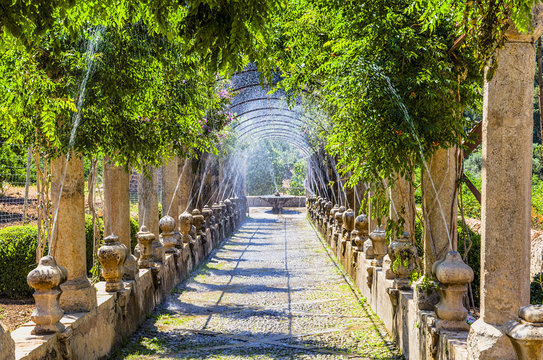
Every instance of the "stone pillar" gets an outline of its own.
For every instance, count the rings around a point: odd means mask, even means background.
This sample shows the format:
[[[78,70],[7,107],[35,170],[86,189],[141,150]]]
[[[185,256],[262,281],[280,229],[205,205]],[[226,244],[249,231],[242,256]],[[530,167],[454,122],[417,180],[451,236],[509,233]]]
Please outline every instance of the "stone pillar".
[[[108,158],[104,158],[104,173],[103,177],[104,197],[104,236],[114,234],[119,237],[120,242],[126,246],[129,250],[131,249],[130,236],[130,196],[129,187],[130,177],[128,172],[122,167],[118,167],[108,162]]]
[[[170,215],[177,223],[178,213],[178,198],[175,194],[176,188],[179,181],[179,186],[181,186],[179,179],[178,172],[178,158],[173,156],[167,163],[165,162],[162,167],[162,196],[163,216]]]
[[[413,240],[414,239],[415,221],[415,216],[414,189],[409,179],[402,177],[398,174],[396,174],[396,178],[394,183],[390,189],[390,199],[391,201],[389,218],[396,221],[401,217],[404,221],[403,231],[407,231]]]
[[[139,226],[145,226],[158,240],[159,228],[158,199],[158,184],[157,169],[153,167],[149,166],[147,167],[148,173],[141,174],[139,177],[138,191],[139,197]]]
[[[65,267],[68,272],[67,281],[61,285],[62,293],[60,299],[61,308],[66,312],[88,312],[96,306],[96,291],[87,277],[86,259],[85,219],[83,158],[72,154],[67,167],[65,155],[53,160],[52,169],[51,196],[54,212],[58,206],[58,211],[51,252],[52,256],[57,260],[58,265]],[[66,170],[63,187],[62,186],[62,173]],[[59,202],[59,195],[62,190],[62,195]]]
[[[192,188],[194,177],[192,169],[192,159],[183,159],[178,162],[178,173],[180,174],[181,178],[177,194],[178,198],[179,214],[190,210],[190,203],[192,192]]]
[[[457,251],[457,187],[456,182],[458,178],[456,148],[438,149],[429,160],[426,168],[421,168],[422,196],[422,205],[424,221],[424,232],[423,236],[424,252],[424,274],[432,274],[432,267],[435,261],[444,259],[449,250]]]
[[[481,317],[471,327],[468,339],[468,359],[516,359],[512,345],[502,331],[502,326],[508,321],[516,318],[520,308],[530,303],[530,243],[533,106],[533,83],[535,67],[535,47],[533,43],[542,33],[536,23],[537,34],[520,36],[508,30],[506,44],[496,52],[497,67],[491,80],[485,81],[483,104],[482,155],[483,161],[482,178],[481,271]]]

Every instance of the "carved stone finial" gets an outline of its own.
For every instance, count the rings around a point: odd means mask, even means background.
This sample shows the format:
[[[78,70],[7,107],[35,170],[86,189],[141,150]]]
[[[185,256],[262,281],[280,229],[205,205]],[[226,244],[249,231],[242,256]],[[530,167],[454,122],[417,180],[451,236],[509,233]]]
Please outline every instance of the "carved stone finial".
[[[184,244],[192,243],[193,240],[189,233],[190,233],[192,227],[193,217],[190,213],[185,211],[185,212],[180,215],[179,217],[180,233],[181,231],[182,240]]]
[[[40,259],[38,266],[27,275],[27,282],[35,291],[33,295],[36,306],[31,316],[32,321],[36,324],[31,333],[35,335],[42,335],[65,331],[65,326],[59,322],[65,313],[60,307],[59,300],[61,292],[59,285],[65,282],[67,278],[67,269],[58,265],[52,256],[45,256]]]
[[[463,304],[463,297],[467,290],[467,284],[473,281],[474,273],[472,269],[462,261],[461,255],[456,251],[449,251],[443,260],[438,261],[434,263],[434,272],[439,283],[440,301],[435,307],[435,311],[439,320],[437,326],[440,328],[452,330],[468,330],[469,326],[465,321],[468,312]]]
[[[102,275],[106,282],[105,290],[108,292],[116,292],[124,289],[122,278],[124,274],[124,264],[127,254],[127,249],[125,245],[120,242],[118,237],[112,234],[104,239],[104,245],[98,249],[97,255],[102,268]]]
[[[166,215],[160,219],[159,224],[159,228],[161,232],[159,237],[162,244],[166,253],[176,253],[177,238],[175,232],[176,224],[174,218],[168,215]]]
[[[408,279],[413,268],[414,270],[416,250],[409,239],[409,233],[404,232],[401,237],[391,242],[388,249],[388,254],[390,257],[392,264],[392,270],[398,279]]]
[[[147,269],[153,267],[153,261],[152,244],[155,239],[155,235],[148,231],[148,229],[146,226],[142,226],[136,236],[138,242],[139,252],[138,267],[141,269]]]
[[[373,252],[375,260],[374,266],[382,266],[382,262],[384,257],[387,253],[386,236],[384,227],[378,226],[370,235],[370,240],[371,238],[373,248]]]
[[[368,227],[368,220],[366,214],[361,214],[355,218],[354,225],[355,230],[353,230],[352,234],[354,243],[357,251],[362,252],[364,243],[367,239]]]

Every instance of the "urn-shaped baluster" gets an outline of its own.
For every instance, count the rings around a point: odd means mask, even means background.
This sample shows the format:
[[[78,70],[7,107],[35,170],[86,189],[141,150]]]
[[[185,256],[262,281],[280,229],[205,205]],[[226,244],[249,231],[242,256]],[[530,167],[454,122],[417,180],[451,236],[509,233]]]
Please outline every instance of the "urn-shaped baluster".
[[[36,324],[31,333],[35,335],[41,335],[54,333],[63,331],[65,327],[58,321],[63,317],[64,313],[59,304],[59,300],[61,292],[59,285],[65,282],[67,278],[67,271],[63,266],[58,266],[55,260],[52,256],[46,256],[41,258],[37,267],[28,274],[27,279],[27,284],[35,290],[33,295],[36,307],[31,316],[32,321]]]
[[[112,234],[104,238],[104,244],[98,249],[97,256],[102,268],[101,273],[106,282],[105,290],[108,292],[115,292],[123,290],[124,288],[122,280],[124,273],[124,265],[127,255],[127,249],[125,245],[120,242],[118,237]]]
[[[382,266],[382,262],[384,257],[387,253],[386,237],[385,230],[383,226],[379,226],[370,234],[370,238],[372,242],[374,258],[375,260],[375,266]]]
[[[227,214],[231,216],[233,213],[232,209],[233,211],[232,203],[230,199],[227,199],[223,201],[226,206]]]
[[[208,205],[205,205],[202,210],[202,214],[204,217],[204,225],[206,228],[210,227],[211,223],[211,219],[213,212],[211,208],[210,209]]]
[[[168,215],[166,215],[160,219],[159,224],[159,228],[161,232],[160,237],[160,241],[162,244],[166,253],[176,253],[176,247],[178,240],[175,233],[176,223],[174,218]]]
[[[435,307],[436,314],[439,320],[438,326],[442,328],[453,330],[467,329],[468,327],[465,321],[468,312],[463,303],[463,297],[467,290],[467,284],[474,280],[474,271],[466,264],[463,261],[460,254],[456,251],[449,251],[444,259],[436,262],[433,267],[434,272],[439,283],[440,301]]]
[[[179,216],[179,222],[180,230],[182,238],[182,243],[186,244],[194,242],[190,235],[193,219],[192,215],[186,211],[180,215]]]
[[[193,219],[193,223],[195,227],[197,235],[201,236],[202,242],[205,243],[206,241],[205,233],[202,229],[202,225],[205,219],[204,217],[198,209],[194,209],[192,212]]]
[[[348,241],[350,240],[351,233],[354,229],[354,225],[355,217],[354,211],[351,209],[347,209],[343,214],[343,231],[342,229],[343,235],[345,240]]]
[[[335,214],[336,232],[337,234],[341,234],[342,227],[343,223],[343,214],[346,210],[344,206],[340,206],[338,210]]]
[[[143,269],[151,268],[153,265],[153,253],[152,244],[155,239],[155,235],[148,231],[147,226],[142,226],[136,236],[138,243],[139,251],[138,268]]]
[[[354,242],[357,251],[362,252],[363,250],[364,243],[367,239],[368,229],[368,220],[366,214],[362,214],[357,216],[354,222],[354,227],[355,229],[351,235],[353,236],[352,241]]]
[[[415,248],[409,239],[409,233],[404,232],[401,237],[391,242],[388,248],[388,254],[391,260],[391,265],[393,273],[400,279],[405,279],[409,278],[411,272],[414,268],[416,252]]]
[[[528,305],[520,308],[518,319],[512,320],[504,324],[503,329],[504,333],[508,336],[513,345],[513,347],[518,359],[522,360],[535,359],[543,359],[543,305],[537,305]]]

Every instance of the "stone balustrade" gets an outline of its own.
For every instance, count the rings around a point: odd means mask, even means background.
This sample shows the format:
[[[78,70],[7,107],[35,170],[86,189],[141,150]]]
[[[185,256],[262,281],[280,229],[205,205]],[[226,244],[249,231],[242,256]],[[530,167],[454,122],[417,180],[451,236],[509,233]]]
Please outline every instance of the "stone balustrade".
[[[29,273],[28,282],[35,290],[36,309],[32,315],[32,321],[10,333],[0,326],[1,359],[19,359],[31,360],[46,359],[92,359],[106,357],[113,348],[132,334],[152,310],[168,296],[173,288],[187,277],[193,269],[205,260],[208,255],[242,223],[246,216],[246,203],[241,197],[222,200],[216,209],[216,218],[211,208],[193,209],[191,213],[185,212],[179,215],[179,221],[167,214],[157,223],[160,233],[155,235],[147,225],[142,225],[136,236],[138,241],[134,254],[116,234],[116,230],[126,236],[119,226],[129,214],[116,214],[115,220],[106,220],[108,234],[98,252],[102,275],[105,280],[91,286],[94,305],[85,312],[62,309],[62,286],[70,277],[68,268],[58,265],[54,256],[46,256],[41,259],[38,267]],[[109,216],[120,207],[114,192],[107,192],[113,199],[107,199]],[[112,175],[115,169],[108,168],[109,184],[116,184],[116,178]],[[141,210],[147,211],[147,206],[155,206],[152,197]],[[215,237],[214,226],[221,227],[221,237]],[[82,297],[77,303],[89,304]],[[75,259],[68,259],[68,265]],[[175,195],[171,191],[170,200]]]

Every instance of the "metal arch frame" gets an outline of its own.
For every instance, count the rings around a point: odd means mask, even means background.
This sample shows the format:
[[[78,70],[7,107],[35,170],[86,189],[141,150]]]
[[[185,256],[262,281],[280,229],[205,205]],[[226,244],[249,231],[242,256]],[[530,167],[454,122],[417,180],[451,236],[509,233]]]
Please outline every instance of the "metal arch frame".
[[[272,107],[260,107],[262,108],[257,108],[249,110],[247,110],[241,113],[236,113],[236,118],[241,118],[245,115],[249,113],[257,111],[274,110],[286,111],[292,113],[296,114],[300,119],[304,119],[304,118],[311,122],[316,123],[314,119],[304,114],[288,108]]]
[[[264,130],[269,130],[271,131],[276,130],[280,130],[289,132],[292,134],[296,134],[303,138],[304,137],[299,130],[283,124],[278,124],[274,125],[265,127],[261,127],[254,129],[249,130],[239,133],[237,133],[239,137],[245,137],[246,135],[250,135],[251,133],[255,133],[256,131],[261,129]]]
[[[240,139],[249,138],[249,135],[260,136],[267,134],[275,134],[280,135],[291,138],[293,141],[296,140],[301,144],[305,145],[309,148],[311,148],[306,138],[300,134],[291,132],[286,129],[259,129],[250,133],[246,133],[242,136],[239,136]]]
[[[289,124],[301,130],[305,123],[295,118],[287,117],[287,119],[282,119],[276,115],[274,116],[265,115],[263,116],[255,117],[250,120],[245,121],[232,128],[232,130],[237,131],[242,131],[255,125],[260,125],[265,126],[269,124],[279,123],[280,124]],[[293,120],[287,120],[291,118]],[[262,120],[255,120],[260,119]]]
[[[311,147],[303,146],[292,139],[287,137],[275,134],[264,134],[263,136],[262,134],[262,139],[267,139],[284,141],[287,142],[295,147],[301,151],[305,154],[307,158],[311,157],[313,153],[313,149]]]

